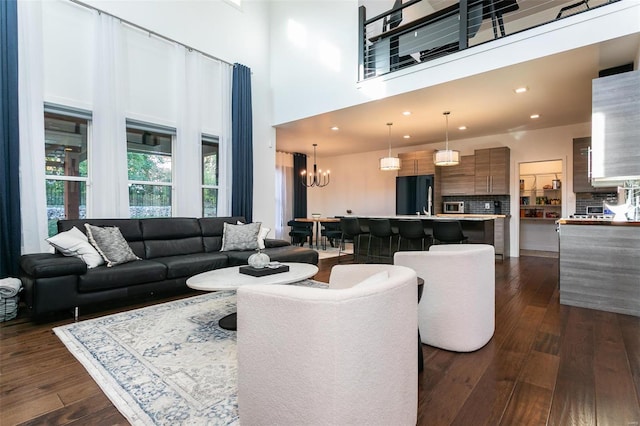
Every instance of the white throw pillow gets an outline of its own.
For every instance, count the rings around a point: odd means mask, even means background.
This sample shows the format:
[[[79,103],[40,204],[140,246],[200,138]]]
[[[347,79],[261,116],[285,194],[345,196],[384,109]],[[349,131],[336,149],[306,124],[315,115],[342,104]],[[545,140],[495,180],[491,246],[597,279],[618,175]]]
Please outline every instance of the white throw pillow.
[[[88,241],[88,237],[75,226],[68,231],[62,232],[45,240],[64,255],[69,256],[77,257],[81,259],[86,263],[88,268],[93,268],[103,264],[104,262],[102,257],[92,245]]]
[[[261,226],[258,236],[258,245],[260,249],[265,249],[265,243],[264,241],[271,229],[267,227]]]

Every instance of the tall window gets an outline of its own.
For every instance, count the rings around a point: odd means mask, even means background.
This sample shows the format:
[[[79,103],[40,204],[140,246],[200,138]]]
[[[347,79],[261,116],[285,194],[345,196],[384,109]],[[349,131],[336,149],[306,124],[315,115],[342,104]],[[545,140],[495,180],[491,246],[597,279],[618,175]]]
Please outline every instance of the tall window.
[[[57,234],[57,219],[81,219],[86,217],[87,182],[88,172],[87,141],[88,119],[70,116],[49,112],[44,112],[45,140],[45,171],[46,179],[45,183],[46,191],[48,226],[48,236]]]
[[[217,137],[202,136],[202,189],[203,211],[203,217],[217,217],[217,212],[218,191],[219,179],[219,143]]]
[[[127,130],[127,153],[129,188],[130,217],[135,218],[160,217],[172,217],[172,144],[174,132],[149,126],[128,123]]]

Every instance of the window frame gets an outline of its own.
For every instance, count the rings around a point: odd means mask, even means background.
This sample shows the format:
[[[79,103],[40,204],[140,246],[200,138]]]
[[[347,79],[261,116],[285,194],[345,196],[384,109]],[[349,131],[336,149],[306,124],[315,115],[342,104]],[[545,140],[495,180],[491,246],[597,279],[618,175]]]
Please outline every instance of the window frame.
[[[45,102],[43,109],[43,148],[45,152],[44,157],[45,164],[44,165],[45,191],[48,181],[77,182],[80,184],[84,183],[85,197],[84,196],[85,217],[90,217],[92,211],[90,203],[91,197],[91,185],[92,167],[91,163],[92,123],[92,112],[77,108]],[[87,172],[87,176],[52,175],[47,173],[46,162],[47,157],[46,152],[46,138],[47,130],[46,125],[47,115],[54,115],[62,119],[75,119],[70,121],[84,120],[86,127],[86,152]],[[47,213],[48,233],[48,237],[56,234],[57,230],[50,229],[48,212],[50,206],[45,193],[45,209]],[[64,205],[64,219],[71,219],[68,214]],[[77,216],[82,220],[79,207]]]
[[[127,172],[127,196],[129,200],[129,216],[133,219],[132,210],[130,188],[135,185],[170,187],[170,203],[169,216],[150,216],[153,217],[174,217],[176,212],[175,198],[176,200],[175,174],[176,162],[175,157],[177,134],[176,128],[153,123],[150,123],[132,119],[126,119],[125,134],[128,134],[130,130],[156,133],[170,137],[170,146],[171,170],[169,182],[161,181],[131,180]],[[128,154],[133,151],[129,151],[129,141],[125,139],[127,159],[127,170],[129,166]]]
[[[220,155],[221,151],[221,146],[220,137],[202,133],[200,139],[201,143],[201,147],[200,151],[201,155],[200,162],[201,171],[200,176],[201,194],[202,198],[201,203],[201,213],[202,217],[218,217],[220,188],[220,169],[221,159]],[[217,173],[217,185],[205,184],[204,181],[204,156],[202,152],[202,149],[205,144],[210,145],[214,144],[217,145],[217,161],[216,165]],[[207,189],[216,189],[216,204],[215,208],[216,212],[216,216],[205,216],[205,206],[204,191]]]

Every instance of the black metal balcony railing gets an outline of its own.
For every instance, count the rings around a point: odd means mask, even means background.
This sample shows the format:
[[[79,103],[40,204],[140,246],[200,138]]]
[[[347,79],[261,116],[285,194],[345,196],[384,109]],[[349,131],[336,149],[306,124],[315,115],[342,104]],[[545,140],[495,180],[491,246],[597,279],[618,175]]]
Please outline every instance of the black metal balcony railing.
[[[590,10],[619,0],[462,0],[453,4],[448,0],[411,0],[403,4],[400,0],[396,0],[394,7],[369,19],[366,18],[366,9],[363,5],[359,9],[359,81],[364,80],[428,61],[441,56],[459,51],[579,13]]]

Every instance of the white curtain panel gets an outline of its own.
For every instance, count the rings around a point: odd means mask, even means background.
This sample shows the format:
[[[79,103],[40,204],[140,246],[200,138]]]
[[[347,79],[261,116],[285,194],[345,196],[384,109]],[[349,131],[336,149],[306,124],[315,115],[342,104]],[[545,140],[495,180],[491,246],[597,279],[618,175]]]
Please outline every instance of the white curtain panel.
[[[232,135],[231,116],[232,102],[231,98],[233,66],[228,64],[221,64],[221,91],[222,97],[221,101],[222,105],[221,112],[222,116],[221,123],[221,131],[219,137],[219,168],[219,179],[218,202],[217,215],[221,217],[231,215],[232,157],[232,151],[231,147]]]
[[[129,208],[125,109],[126,83],[124,68],[124,50],[121,22],[107,15],[95,12],[96,27],[94,66],[94,81],[93,130],[90,145],[91,170],[88,208],[90,216],[94,218],[130,218]]]
[[[19,94],[20,156],[20,193],[22,232],[22,253],[45,252],[51,250],[45,239],[48,235],[46,201],[45,178],[44,120],[43,111],[43,86],[44,82],[43,67],[42,22],[42,4],[37,2],[18,1],[19,53]]]
[[[183,46],[176,44],[174,48],[174,58],[177,68],[178,81],[176,98],[178,102],[177,108],[178,114],[177,136],[174,151],[175,167],[174,171],[175,199],[175,215],[179,217],[202,217],[202,186],[201,123],[200,70],[202,58],[200,53],[190,51]]]
[[[289,230],[286,224],[288,217],[292,217],[293,213],[293,154],[282,152],[276,152],[276,166],[275,181],[276,195],[276,215],[275,238],[283,239],[287,239]]]

